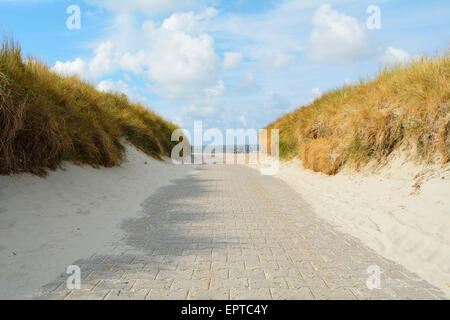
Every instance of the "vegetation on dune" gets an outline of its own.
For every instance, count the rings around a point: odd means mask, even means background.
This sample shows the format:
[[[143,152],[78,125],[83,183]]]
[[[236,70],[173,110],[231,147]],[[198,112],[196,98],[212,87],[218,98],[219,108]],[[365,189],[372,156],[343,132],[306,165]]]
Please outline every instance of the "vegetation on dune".
[[[301,159],[305,168],[332,175],[337,173],[344,166],[358,167],[372,160],[383,161],[395,150],[401,146],[409,146],[414,152],[414,157],[423,161],[449,163],[450,156],[450,53],[432,58],[424,57],[407,65],[399,65],[392,69],[383,69],[375,80],[364,82],[327,93],[309,105],[301,108],[279,119],[267,128],[280,129],[280,156],[285,159],[297,158]]]
[[[28,172],[44,175],[47,169],[55,169],[64,161],[71,161],[80,164],[87,164],[97,167],[109,167],[119,165],[124,155],[124,148],[120,141],[125,138],[143,152],[156,158],[170,154],[172,148],[176,142],[171,142],[171,133],[177,127],[139,104],[130,103],[125,95],[99,92],[94,86],[75,77],[65,77],[54,73],[44,64],[33,59],[22,59],[20,46],[11,41],[6,40],[1,43],[0,54],[0,174]]]

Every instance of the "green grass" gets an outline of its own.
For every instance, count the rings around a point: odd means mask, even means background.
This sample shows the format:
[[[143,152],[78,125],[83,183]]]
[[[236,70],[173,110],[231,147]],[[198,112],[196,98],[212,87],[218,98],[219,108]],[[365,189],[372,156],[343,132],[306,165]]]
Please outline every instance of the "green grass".
[[[171,142],[171,134],[177,127],[140,104],[131,103],[125,95],[100,92],[91,84],[76,77],[65,77],[52,72],[47,65],[34,59],[23,59],[19,45],[11,40],[5,40],[1,43],[0,54],[0,175],[28,172],[44,176],[48,170],[58,168],[64,160],[80,164],[88,164],[95,167],[110,167],[119,165],[124,157],[124,148],[121,142],[126,139],[140,150],[155,158],[169,156],[172,148],[176,142]]]
[[[373,160],[380,162],[386,159],[391,153],[402,145],[407,146],[414,151],[414,159],[421,161],[449,163],[450,156],[450,54],[432,58],[424,57],[407,65],[399,65],[391,70],[385,69],[380,72],[376,79],[345,87],[325,94],[309,105],[303,107],[279,119],[267,128],[280,129],[280,156],[285,159],[300,158],[305,168],[334,175],[345,166],[357,168]]]

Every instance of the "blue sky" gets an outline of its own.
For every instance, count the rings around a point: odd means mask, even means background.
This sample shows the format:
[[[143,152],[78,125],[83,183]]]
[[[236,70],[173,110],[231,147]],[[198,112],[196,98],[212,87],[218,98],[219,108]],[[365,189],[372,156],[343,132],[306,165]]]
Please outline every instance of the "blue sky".
[[[205,128],[260,128],[298,107],[307,104],[322,93],[363,78],[373,77],[382,66],[407,62],[422,54],[434,55],[437,51],[443,53],[450,45],[450,1],[421,1],[405,0],[393,1],[359,0],[311,1],[295,0],[280,1],[258,0],[146,0],[86,0],[82,1],[40,0],[0,0],[0,30],[21,43],[24,54],[39,57],[57,72],[68,74],[76,73],[102,90],[124,92],[133,100],[144,103],[163,116],[191,130],[194,120],[203,120]],[[78,5],[81,10],[81,30],[71,30],[66,27],[67,9],[71,5]],[[371,5],[379,6],[381,15],[381,29],[368,29],[366,22],[370,15],[366,9]]]

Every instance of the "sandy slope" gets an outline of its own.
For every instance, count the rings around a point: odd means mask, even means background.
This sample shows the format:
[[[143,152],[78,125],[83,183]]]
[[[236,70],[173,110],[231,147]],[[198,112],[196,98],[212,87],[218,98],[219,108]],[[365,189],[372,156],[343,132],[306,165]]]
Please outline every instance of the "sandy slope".
[[[418,167],[398,160],[391,162],[391,166],[381,169],[377,174],[344,172],[332,177],[303,169],[300,162],[295,161],[282,164],[277,176],[285,181],[299,193],[314,209],[319,216],[339,227],[343,231],[355,236],[384,256],[398,262],[440,288],[450,296],[450,167],[436,168]],[[416,182],[422,180],[420,189],[412,187]]]
[[[63,270],[77,259],[91,255],[100,250],[105,251],[109,250],[109,244],[121,237],[122,233],[118,227],[124,218],[136,215],[141,208],[140,204],[160,187],[167,185],[179,178],[186,172],[186,166],[176,166],[169,162],[161,162],[148,157],[131,146],[127,146],[127,161],[120,167],[104,169],[94,169],[90,167],[80,167],[68,164],[65,171],[51,172],[46,179],[28,175],[10,177],[0,176],[0,299],[15,298],[29,298],[43,285],[51,281]]]

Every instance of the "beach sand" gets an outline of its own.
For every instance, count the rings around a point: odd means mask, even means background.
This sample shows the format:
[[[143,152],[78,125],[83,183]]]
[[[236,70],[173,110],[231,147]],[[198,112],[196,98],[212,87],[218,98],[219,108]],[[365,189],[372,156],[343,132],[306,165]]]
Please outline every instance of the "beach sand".
[[[137,216],[141,208],[140,204],[159,188],[172,183],[183,176],[188,167],[173,165],[169,159],[163,162],[151,158],[127,144],[127,160],[119,167],[95,169],[88,166],[81,167],[70,164],[65,165],[66,170],[59,170],[52,172],[45,179],[27,174],[15,176],[0,176],[0,299],[28,299],[37,294],[40,287],[50,282],[77,259],[91,255],[99,251],[106,252],[112,249],[112,243],[121,238],[123,233],[119,226],[124,219]]]
[[[450,297],[450,166],[419,166],[397,158],[378,170],[369,169],[361,172],[346,170],[335,176],[329,176],[303,169],[300,161],[282,162],[277,176],[289,184],[313,208],[317,215],[336,226],[342,231],[357,237],[380,254],[403,265],[426,280],[440,288]]]

